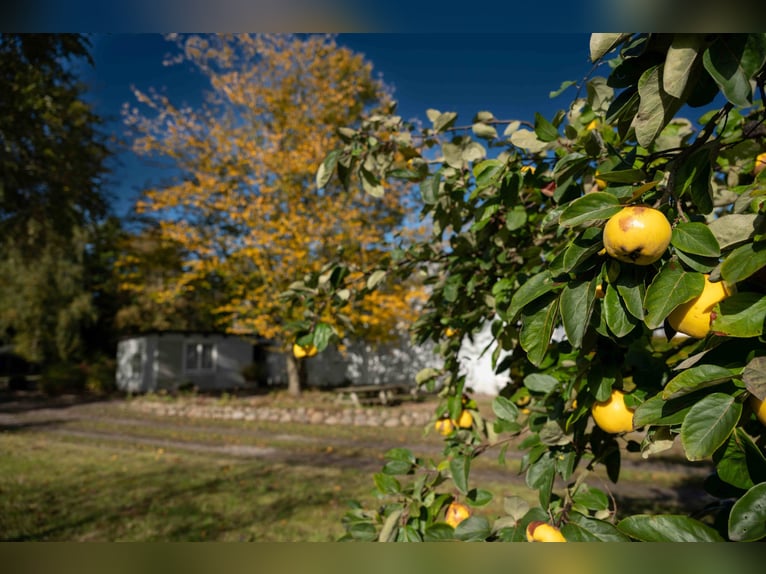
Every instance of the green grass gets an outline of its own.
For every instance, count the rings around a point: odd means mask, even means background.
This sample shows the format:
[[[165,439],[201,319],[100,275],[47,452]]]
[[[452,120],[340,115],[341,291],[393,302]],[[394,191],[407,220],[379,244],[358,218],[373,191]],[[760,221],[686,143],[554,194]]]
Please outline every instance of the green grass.
[[[155,416],[127,408],[118,402],[80,406],[79,418],[47,424],[29,423],[0,433],[0,540],[101,541],[332,541],[344,534],[341,521],[349,500],[356,499],[370,509],[381,503],[374,497],[372,474],[381,469],[386,448],[408,446],[417,455],[440,459],[442,440],[436,433],[425,434],[422,427],[382,428],[233,421]],[[494,492],[496,499],[476,512],[492,517],[502,514],[503,496],[518,495],[535,505],[538,493],[525,487],[522,477],[518,476],[519,460],[511,447],[505,468],[498,464],[493,450],[473,462],[471,484]],[[681,469],[623,465],[620,483],[671,486],[688,482]],[[660,501],[637,490],[628,502],[632,511],[657,508]],[[231,447],[273,448],[276,456],[242,456],[224,450]],[[599,473],[587,482],[602,488]]]
[[[188,453],[177,454],[159,449],[124,448],[119,445],[76,443],[54,440],[37,433],[2,435],[4,457],[0,472],[0,535],[3,540],[189,541],[204,540],[229,541],[333,541],[342,534],[341,517],[346,509],[345,503],[350,496],[371,502],[369,476],[360,471],[322,467],[289,466],[254,460],[241,461]]]

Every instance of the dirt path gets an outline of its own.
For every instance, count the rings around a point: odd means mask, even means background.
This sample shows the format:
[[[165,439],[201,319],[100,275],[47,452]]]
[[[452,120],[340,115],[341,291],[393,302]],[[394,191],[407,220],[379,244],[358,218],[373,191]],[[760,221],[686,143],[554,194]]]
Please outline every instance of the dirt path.
[[[79,404],[62,401],[47,405],[43,403],[29,405],[7,402],[0,403],[0,431],[13,432],[35,431],[108,442],[116,445],[142,445],[231,458],[257,458],[290,465],[327,466],[360,470],[371,474],[380,471],[382,464],[379,456],[372,456],[370,452],[382,453],[393,447],[409,448],[418,456],[438,457],[442,450],[439,444],[421,443],[414,445],[387,443],[385,434],[377,441],[363,441],[341,437],[311,436],[224,426],[211,419],[195,420],[193,426],[177,422],[165,423],[156,419],[114,415],[116,402]],[[659,500],[663,507],[673,506],[681,510],[693,511],[713,500],[699,486],[710,470],[708,465],[691,464],[677,458],[652,458],[645,460],[638,455],[627,454],[622,461],[623,468],[639,470],[647,476],[677,474],[682,485],[671,487],[645,480],[638,482],[622,480],[617,484],[603,482],[597,477],[590,481],[592,485],[610,490],[623,508],[633,501]],[[212,435],[253,438],[265,443],[282,442],[319,447],[323,450],[280,446],[213,444],[195,440],[160,438],[136,435],[136,428],[175,430],[182,436],[185,431]],[[510,469],[477,467],[472,470],[472,476],[479,481],[506,482],[510,485],[524,485],[524,478]],[[71,428],[76,421],[103,422],[118,430],[100,431]],[[521,458],[520,452],[509,449],[507,459]],[[125,427],[126,433],[119,432],[119,427]]]

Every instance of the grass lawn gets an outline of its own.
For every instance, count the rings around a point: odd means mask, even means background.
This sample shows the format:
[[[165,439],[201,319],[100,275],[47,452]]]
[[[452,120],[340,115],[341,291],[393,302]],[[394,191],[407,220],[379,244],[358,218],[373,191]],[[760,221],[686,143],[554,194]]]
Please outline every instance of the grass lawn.
[[[234,421],[153,416],[133,410],[118,402],[78,407],[77,416],[56,418],[55,410],[49,420],[26,418],[23,423],[0,425],[0,498],[0,541],[336,541],[344,532],[341,521],[349,500],[356,499],[369,508],[376,507],[372,474],[380,470],[386,448],[401,446],[411,448],[417,456],[440,458],[442,440],[436,433],[424,434],[423,427],[383,428]],[[471,484],[495,492],[495,500],[476,512],[493,517],[502,514],[503,496],[518,495],[536,505],[537,492],[526,488],[518,474],[519,459],[510,449],[505,467],[498,464],[493,453],[474,461]],[[689,481],[681,468],[624,466],[620,483],[673,487]],[[638,489],[625,498],[632,511],[653,509],[659,502],[666,512],[668,500]],[[272,454],[260,457],[261,448]],[[592,486],[602,486],[596,476]]]

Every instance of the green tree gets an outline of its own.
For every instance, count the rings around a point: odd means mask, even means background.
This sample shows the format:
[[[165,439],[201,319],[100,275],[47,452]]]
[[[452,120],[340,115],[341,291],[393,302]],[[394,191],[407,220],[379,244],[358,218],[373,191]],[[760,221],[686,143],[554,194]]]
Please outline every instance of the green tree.
[[[74,63],[81,59],[90,60],[88,38],[75,34],[1,34],[0,39],[0,137],[0,221],[0,333],[14,341],[17,351],[28,359],[44,362],[76,356],[82,351],[81,329],[96,318],[96,309],[86,286],[84,256],[92,237],[92,225],[107,213],[107,202],[102,185],[109,153],[100,130],[101,120],[83,99],[84,91],[74,72]]]
[[[445,539],[513,541],[542,538],[535,528],[546,522],[547,537],[578,541],[760,540],[766,538],[766,408],[766,349],[763,344],[766,319],[765,134],[766,34],[593,34],[590,46],[594,69],[608,69],[608,76],[563,83],[557,95],[573,85],[578,91],[572,104],[549,119],[537,113],[531,122],[500,120],[488,111],[478,112],[468,128],[457,127],[455,113],[428,110],[431,126],[421,129],[400,120],[397,131],[410,134],[419,158],[431,147],[440,151],[425,171],[388,169],[384,161],[374,175],[378,179],[403,178],[417,184],[423,200],[422,214],[435,220],[433,237],[397,254],[385,271],[392,275],[424,271],[432,291],[412,334],[417,342],[433,340],[444,359],[444,370],[427,369],[417,377],[424,386],[443,382],[442,400],[433,416],[446,438],[442,461],[429,461],[401,448],[386,452],[386,466],[373,478],[385,504],[375,509],[354,508],[346,517],[347,538],[402,541]],[[630,450],[651,458],[676,443],[681,445],[689,461],[708,461],[716,470],[704,486],[719,502],[699,509],[695,518],[670,514],[625,515],[606,491],[587,482],[598,468],[617,483],[622,455]],[[491,414],[478,412],[456,358],[462,338],[446,336],[449,328],[469,335],[488,323],[498,346],[494,359],[497,372],[508,374],[508,385],[493,402]],[[479,509],[498,494],[483,489],[470,474],[472,460],[489,452],[503,454],[511,441],[523,450],[522,469],[528,486],[539,493],[539,505],[532,508],[520,498],[506,498],[503,516],[485,516]],[[362,177],[368,154],[397,153],[374,144],[383,125],[390,129],[390,118],[382,113],[368,117],[341,148],[332,151],[319,172],[337,164]],[[469,505],[472,515],[454,527],[445,522],[445,511],[452,502]],[[677,115],[684,105],[699,107],[721,102],[695,124]],[[441,422],[443,416],[457,422],[466,409],[472,414],[471,429]],[[320,306],[333,299],[331,288]]]

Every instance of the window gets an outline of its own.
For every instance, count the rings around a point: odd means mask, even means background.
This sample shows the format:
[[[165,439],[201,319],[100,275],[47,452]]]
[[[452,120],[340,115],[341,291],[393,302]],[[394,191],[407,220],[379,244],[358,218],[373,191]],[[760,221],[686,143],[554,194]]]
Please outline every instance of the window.
[[[204,343],[190,342],[185,344],[185,350],[184,363],[185,371],[189,372],[198,371],[210,371],[215,369],[215,346],[211,343]]]

